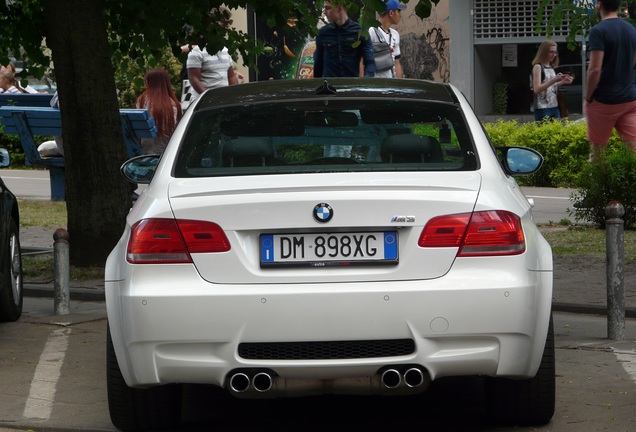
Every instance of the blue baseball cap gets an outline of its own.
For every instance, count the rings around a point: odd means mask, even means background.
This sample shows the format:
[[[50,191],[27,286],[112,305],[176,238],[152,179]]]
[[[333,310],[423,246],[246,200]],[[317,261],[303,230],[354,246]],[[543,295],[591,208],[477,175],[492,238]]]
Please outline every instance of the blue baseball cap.
[[[386,6],[386,11],[387,13],[394,10],[403,10],[407,8],[406,4],[401,3],[397,0],[388,0],[385,2]]]

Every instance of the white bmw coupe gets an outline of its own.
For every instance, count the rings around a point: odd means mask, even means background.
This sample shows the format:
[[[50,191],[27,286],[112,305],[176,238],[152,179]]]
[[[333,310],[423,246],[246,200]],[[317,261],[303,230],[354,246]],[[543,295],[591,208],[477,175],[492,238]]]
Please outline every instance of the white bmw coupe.
[[[124,430],[172,428],[179,424],[183,383],[215,385],[240,398],[268,398],[331,394],[370,395],[419,395],[437,378],[453,376],[482,376],[492,418],[511,424],[547,424],[554,413],[555,369],[551,310],[553,270],[551,249],[533,222],[531,206],[512,176],[536,173],[544,159],[535,150],[518,147],[494,148],[466,99],[453,85],[416,80],[346,79],[269,81],[209,90],[188,109],[162,156],[140,156],[125,163],[121,171],[132,182],[149,184],[128,215],[126,229],[106,265],[108,398],[113,425]]]

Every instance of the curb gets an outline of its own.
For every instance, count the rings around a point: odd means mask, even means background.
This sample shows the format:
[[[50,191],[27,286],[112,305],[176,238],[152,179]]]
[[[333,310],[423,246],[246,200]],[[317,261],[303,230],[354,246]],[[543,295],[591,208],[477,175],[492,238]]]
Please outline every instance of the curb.
[[[69,295],[70,293],[70,300],[80,301],[101,302],[105,301],[105,292],[102,290],[98,290],[87,288],[70,288]],[[53,299],[53,286],[42,284],[43,285],[33,284],[25,284],[23,287],[23,293],[25,297],[49,298]]]
[[[553,311],[574,313],[592,315],[598,315],[607,316],[607,306],[588,305],[569,303],[553,303],[552,306]],[[636,318],[636,308],[632,307],[625,307],[625,318]]]

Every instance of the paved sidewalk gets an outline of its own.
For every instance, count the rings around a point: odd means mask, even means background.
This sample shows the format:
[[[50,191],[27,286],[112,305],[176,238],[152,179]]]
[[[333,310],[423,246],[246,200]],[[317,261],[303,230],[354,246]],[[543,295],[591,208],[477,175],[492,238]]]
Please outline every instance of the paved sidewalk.
[[[593,263],[589,259],[554,256],[554,282],[553,309],[557,311],[604,315],[607,311],[606,302],[607,295],[606,284],[606,271],[604,259]],[[25,254],[48,252],[52,254],[53,246],[53,237],[56,227],[21,227],[21,245]],[[71,300],[84,301],[104,301],[104,283],[103,279],[82,281],[71,281],[70,288]],[[626,316],[630,318],[636,318],[636,265],[625,266],[625,294]],[[25,295],[32,297],[53,297],[53,281],[31,281],[27,279],[24,286]]]

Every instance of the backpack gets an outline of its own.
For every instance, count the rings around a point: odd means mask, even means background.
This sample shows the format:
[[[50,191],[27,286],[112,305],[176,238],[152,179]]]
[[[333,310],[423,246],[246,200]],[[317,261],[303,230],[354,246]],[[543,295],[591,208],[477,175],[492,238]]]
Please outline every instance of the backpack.
[[[534,91],[533,81],[533,77],[532,68],[529,77],[529,84],[530,82],[529,88],[533,93]],[[545,78],[544,66],[543,65],[539,65],[541,66],[541,81],[542,83]]]

